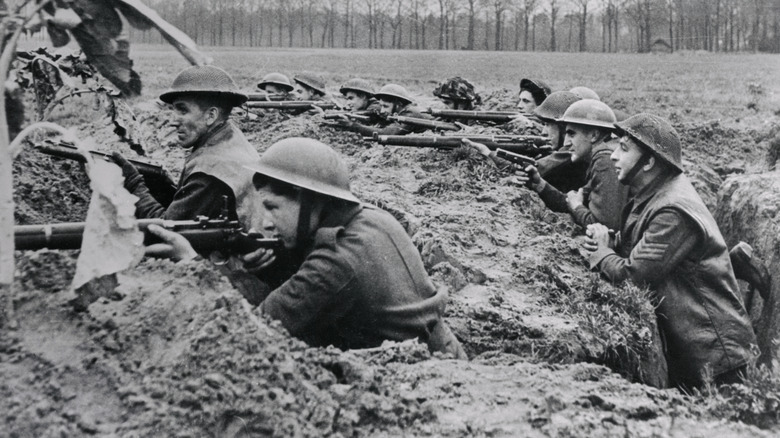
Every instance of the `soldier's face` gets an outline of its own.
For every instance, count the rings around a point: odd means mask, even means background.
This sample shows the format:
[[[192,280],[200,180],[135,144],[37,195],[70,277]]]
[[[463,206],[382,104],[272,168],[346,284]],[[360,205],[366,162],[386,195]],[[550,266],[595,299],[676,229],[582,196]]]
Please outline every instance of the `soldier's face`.
[[[285,94],[286,90],[281,86],[273,84],[266,84],[263,89],[268,94]]]
[[[395,105],[393,101],[387,100],[380,100],[380,115],[384,117],[385,117],[389,116],[393,114],[395,110]]]
[[[260,187],[256,192],[256,196],[261,200],[260,205],[262,232],[267,237],[277,238],[281,239],[284,243],[285,248],[295,248],[297,244],[297,233],[298,219],[300,211],[300,204],[298,199],[277,194],[272,191],[269,186]]]
[[[572,124],[567,124],[565,128],[565,133],[564,146],[568,146],[571,150],[572,154],[571,159],[572,162],[580,162],[590,160],[593,142],[593,130],[585,126]]]
[[[207,132],[215,120],[212,109],[202,109],[195,99],[191,97],[180,97],[175,99],[173,103],[174,113],[174,118],[172,124],[176,129],[177,138],[181,146],[187,148],[191,147]]]
[[[529,114],[533,113],[533,111],[537,106],[530,91],[522,90],[519,96],[518,107],[518,111]]]
[[[367,108],[369,104],[369,96],[363,93],[359,93],[354,91],[347,91],[345,95],[348,103],[347,104],[351,112],[352,111],[358,111],[363,110]]]
[[[297,84],[294,92],[298,100],[313,100],[313,91],[307,87],[300,85],[302,84]]]
[[[629,172],[631,171],[643,155],[642,149],[634,140],[627,136],[622,136],[619,141],[619,145],[613,152],[610,157],[615,167],[617,173],[617,177],[620,182],[624,184],[628,184],[631,182],[626,180]]]

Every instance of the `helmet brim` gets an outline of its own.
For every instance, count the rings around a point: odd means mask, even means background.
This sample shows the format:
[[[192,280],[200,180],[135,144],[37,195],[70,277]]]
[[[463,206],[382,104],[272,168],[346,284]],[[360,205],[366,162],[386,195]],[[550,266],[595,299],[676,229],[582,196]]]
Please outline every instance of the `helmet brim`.
[[[290,92],[294,90],[294,86],[293,86],[289,84],[278,82],[268,81],[266,82],[262,82],[257,84],[257,88],[261,90],[265,90],[265,86],[268,85],[275,85],[280,87],[284,87],[285,91]]]
[[[621,126],[621,122],[614,123],[614,133],[619,136],[628,136],[645,150],[665,163],[680,172],[684,172],[684,170],[681,166],[662,154],[660,154],[642,140],[637,134],[633,132],[627,127]]]
[[[308,178],[295,175],[280,170],[274,167],[268,166],[262,163],[254,163],[254,164],[243,167],[255,173],[298,187],[320,194],[355,203],[361,203],[361,201],[348,190],[341,189],[337,187],[327,187],[327,189],[322,189],[322,183],[316,183]]]
[[[161,94],[158,98],[164,102],[171,104],[176,98],[184,96],[201,97],[209,97],[225,101],[229,103],[234,107],[240,106],[248,100],[248,96],[244,94],[230,91],[198,90],[184,90],[182,91],[169,91]]]

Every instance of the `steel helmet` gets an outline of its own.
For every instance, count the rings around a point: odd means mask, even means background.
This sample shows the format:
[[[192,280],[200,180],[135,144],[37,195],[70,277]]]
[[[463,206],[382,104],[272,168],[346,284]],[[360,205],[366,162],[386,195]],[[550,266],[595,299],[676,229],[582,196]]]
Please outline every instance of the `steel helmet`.
[[[644,113],[640,113],[614,125],[616,130],[619,135],[627,135],[643,147],[649,149],[651,153],[677,170],[683,172],[681,153],[681,144],[678,133],[667,121],[655,115]]]
[[[265,75],[257,86],[259,89],[264,90],[266,85],[271,84],[276,85],[282,87],[287,91],[292,91],[294,87],[287,76],[281,73],[274,72]]]
[[[558,122],[592,126],[613,129],[616,118],[613,111],[603,102],[591,99],[584,99],[573,103],[568,108]]]
[[[547,97],[551,92],[551,88],[545,83],[539,80],[527,78],[525,78],[520,81],[520,89],[521,91],[525,90],[529,91],[532,95],[535,101],[536,105],[540,105]]]
[[[326,94],[325,86],[325,82],[323,78],[317,74],[309,73],[302,73],[294,76],[293,80],[318,92],[323,95]]]
[[[587,87],[582,86],[574,87],[569,91],[577,95],[583,99],[587,99],[600,100],[599,95],[593,90]]]
[[[278,141],[268,148],[257,164],[244,166],[248,169],[257,173],[309,191],[356,203],[360,202],[350,191],[348,171],[346,164],[335,150],[321,142],[310,138],[293,137]]]
[[[159,98],[164,102],[168,103],[172,103],[177,97],[185,95],[194,95],[213,96],[223,99],[228,102],[233,106],[239,106],[248,100],[248,96],[238,91],[238,87],[231,77],[223,70],[214,66],[192,66],[181,71],[174,80],[173,84],[169,90],[161,94]]]
[[[466,101],[477,105],[481,103],[481,97],[476,93],[473,85],[466,79],[459,77],[452,77],[438,84],[434,90],[433,95],[440,98],[458,101]]]
[[[382,99],[382,97],[404,101],[406,104],[410,104],[413,102],[405,88],[399,85],[395,84],[387,84],[382,87],[379,92],[375,94],[375,98]]]
[[[370,83],[366,80],[361,78],[354,78],[349,80],[342,84],[339,91],[346,96],[347,91],[352,91],[366,94],[370,96],[374,96],[374,90]]]
[[[570,105],[582,99],[574,93],[566,91],[559,91],[551,94],[547,97],[543,103],[534,110],[534,114],[542,120],[546,122],[556,122],[561,118],[569,107]]]

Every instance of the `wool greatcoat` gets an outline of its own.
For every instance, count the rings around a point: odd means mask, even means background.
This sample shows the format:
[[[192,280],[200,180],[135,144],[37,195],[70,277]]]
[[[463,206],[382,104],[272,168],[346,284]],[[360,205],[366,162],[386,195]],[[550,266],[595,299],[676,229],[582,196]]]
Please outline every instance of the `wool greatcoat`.
[[[192,220],[199,216],[215,218],[221,214],[225,205],[224,198],[228,200],[228,217],[232,220],[237,219],[236,208],[236,200],[252,177],[252,172],[244,168],[245,164],[259,161],[259,156],[240,130],[228,120],[221,124],[198,140],[186,160],[172,203],[165,207],[153,198],[140,175],[125,181],[125,187],[140,199],[136,203],[136,218],[162,218],[172,220]]]
[[[386,340],[399,341],[416,338],[427,344],[430,350],[450,353],[459,358],[466,358],[465,353],[442,317],[448,297],[445,289],[437,290],[425,271],[419,252],[400,224],[389,213],[372,206],[356,204],[328,214],[315,232],[313,243],[298,271],[278,288],[272,291],[260,305],[263,313],[279,321],[291,334],[314,346],[332,345],[344,349],[376,347]]]
[[[747,314],[737,294],[738,288],[725,242],[712,216],[684,174],[672,176],[662,175],[639,191],[626,206],[622,215],[622,227],[616,243],[616,250],[601,248],[590,255],[590,265],[613,282],[629,279],[635,283],[648,286],[653,291],[659,330],[664,341],[670,382],[678,386],[701,386],[708,374],[713,377],[735,370],[748,363],[752,359],[751,347],[756,341]]]

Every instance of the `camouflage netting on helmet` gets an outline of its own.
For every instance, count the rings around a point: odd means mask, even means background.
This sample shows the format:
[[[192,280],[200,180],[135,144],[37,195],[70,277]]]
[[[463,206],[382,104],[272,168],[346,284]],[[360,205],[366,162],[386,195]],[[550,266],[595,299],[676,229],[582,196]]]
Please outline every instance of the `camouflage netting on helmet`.
[[[482,104],[482,99],[476,92],[472,83],[465,79],[460,77],[454,77],[442,82],[434,89],[433,94],[438,97],[458,101],[466,101],[475,106]]]

